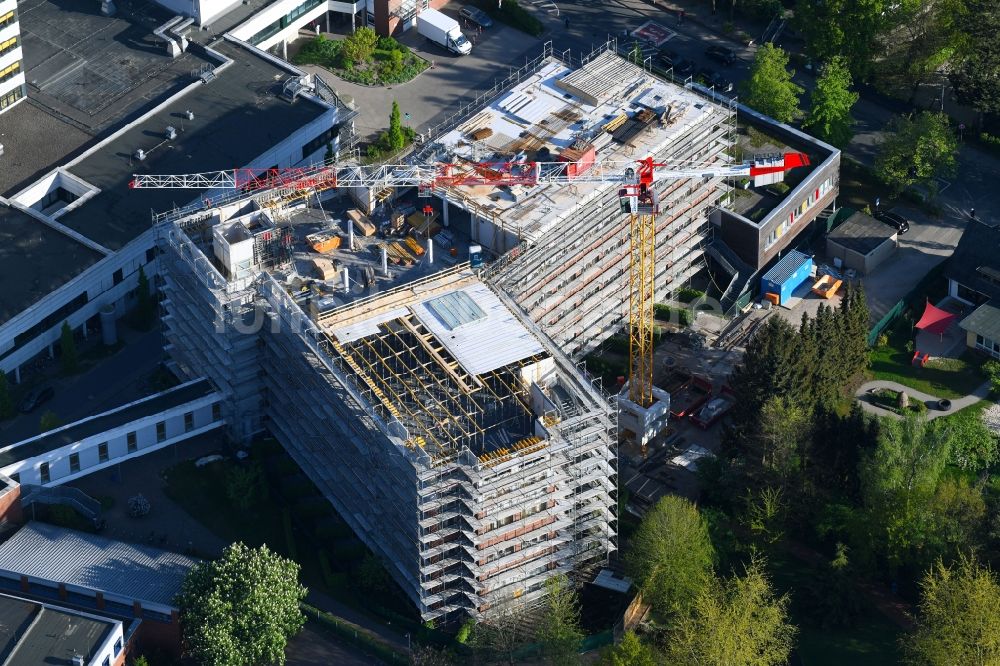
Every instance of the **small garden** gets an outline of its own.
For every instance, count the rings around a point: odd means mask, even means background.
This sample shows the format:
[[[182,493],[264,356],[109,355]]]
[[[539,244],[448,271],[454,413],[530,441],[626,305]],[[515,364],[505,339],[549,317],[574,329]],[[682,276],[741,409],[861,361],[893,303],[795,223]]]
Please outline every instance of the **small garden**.
[[[372,28],[362,27],[344,40],[333,40],[320,35],[307,42],[293,58],[295,64],[314,64],[329,70],[346,81],[370,86],[399,84],[411,80],[428,67],[428,63],[392,37],[379,37]]]
[[[927,411],[927,406],[924,402],[915,399],[911,399],[902,392],[891,389],[875,389],[869,393],[871,403],[882,408],[899,414],[903,414],[907,411],[911,411],[915,413],[923,413]]]

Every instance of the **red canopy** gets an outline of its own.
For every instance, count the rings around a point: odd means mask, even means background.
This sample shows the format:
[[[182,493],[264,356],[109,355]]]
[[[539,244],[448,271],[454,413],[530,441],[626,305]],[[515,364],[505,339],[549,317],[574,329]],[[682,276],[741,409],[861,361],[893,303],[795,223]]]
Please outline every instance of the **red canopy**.
[[[924,312],[922,316],[915,326],[918,329],[925,330],[934,334],[943,334],[958,317],[957,314],[950,313],[933,305],[927,300]]]

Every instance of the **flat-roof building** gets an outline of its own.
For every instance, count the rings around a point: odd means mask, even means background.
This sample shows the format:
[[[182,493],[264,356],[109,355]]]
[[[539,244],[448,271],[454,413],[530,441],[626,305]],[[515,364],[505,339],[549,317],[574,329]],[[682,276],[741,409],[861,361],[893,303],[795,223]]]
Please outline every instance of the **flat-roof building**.
[[[125,662],[125,651],[123,647],[123,628],[121,620],[75,611],[52,604],[35,602],[0,593],[0,664],[12,666],[44,664],[67,664],[89,666],[122,666]]]
[[[6,147],[0,170],[0,209],[3,261],[0,268],[5,288],[0,298],[0,370],[13,373],[16,382],[25,363],[40,353],[54,354],[62,322],[82,333],[99,328],[99,310],[111,307],[118,318],[130,307],[141,267],[155,288],[158,269],[150,212],[182,206],[205,193],[190,191],[131,190],[128,186],[133,172],[182,172],[206,168],[295,166],[321,160],[354,115],[322,81],[238,40],[218,37],[207,44],[187,41],[185,49],[171,58],[148,23],[55,7],[50,0],[27,0],[22,17],[32,84],[40,87],[30,100],[4,116],[13,120],[14,135]],[[57,31],[50,40],[43,39],[54,21],[90,34],[119,33],[127,38],[66,43],[68,31]],[[73,47],[78,55],[71,68],[66,58]]]
[[[25,69],[23,59],[22,40],[19,21],[19,10],[17,0],[0,0],[0,115],[11,110],[26,97]],[[0,144],[0,156],[4,147]]]

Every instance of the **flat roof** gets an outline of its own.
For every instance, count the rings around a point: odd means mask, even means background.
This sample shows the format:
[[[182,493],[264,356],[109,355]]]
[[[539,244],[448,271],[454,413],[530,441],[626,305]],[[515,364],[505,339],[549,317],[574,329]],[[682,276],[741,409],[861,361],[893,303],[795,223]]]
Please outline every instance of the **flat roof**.
[[[118,3],[118,13],[113,17],[101,15],[98,4],[58,2],[54,0],[18,0],[18,11],[29,100],[4,114],[2,141],[5,153],[0,174],[0,193],[8,195],[79,153],[90,144],[191,81],[191,72],[210,62],[192,48],[177,58],[170,58],[163,43],[153,35],[153,30],[174,14],[152,2],[133,5]]]
[[[866,256],[880,247],[885,241],[894,239],[897,235],[896,230],[885,224],[862,212],[858,211],[849,217],[828,235],[828,239],[845,248]]]
[[[215,390],[208,380],[201,379],[168,390],[120,408],[97,415],[19,443],[12,444],[0,449],[0,466],[5,466],[43,454],[111,429],[189,402],[211,393]]]
[[[981,305],[975,310],[961,321],[959,325],[963,330],[967,330],[995,341],[1000,341],[1000,308],[988,303]]]
[[[627,161],[662,152],[670,143],[698,124],[721,123],[727,111],[685,88],[661,80],[607,50],[576,70],[554,59],[496,101],[436,140],[456,159],[475,162],[506,161],[518,155],[542,161],[556,161],[559,154],[580,139],[594,145],[597,160]],[[540,185],[508,192],[491,186],[463,187],[448,197],[455,202],[471,202],[486,216],[502,215],[507,228],[516,229],[521,238],[537,239],[590,197],[615,185],[600,183],[571,185]],[[656,114],[650,123],[641,123],[635,115],[644,110]],[[618,128],[609,134],[609,123]]]
[[[102,254],[53,229],[25,213],[0,203],[0,303],[0,325],[64,284],[103,258]],[[19,105],[15,111],[25,105]]]
[[[189,202],[204,194],[196,190],[129,189],[128,184],[134,173],[189,173],[224,169],[244,166],[306,124],[322,116],[328,109],[301,96],[291,103],[278,98],[284,80],[292,76],[291,72],[232,42],[219,40],[211,48],[235,61],[212,80],[157,111],[82,161],[67,168],[70,173],[101,189],[100,193],[79,207],[61,216],[59,222],[109,249],[119,249],[151,226],[151,211],[164,211]],[[175,127],[179,135],[173,140],[165,140],[167,126]],[[137,161],[133,156],[138,148],[146,152],[145,161]],[[189,110],[194,113],[194,120],[187,120],[184,113]]]
[[[782,258],[769,270],[765,273],[762,279],[780,284],[784,283],[787,280],[806,262],[811,260],[811,257],[797,250],[792,250]]]
[[[0,664],[4,664],[17,643],[26,632],[34,619],[41,609],[41,605],[36,603],[19,599],[5,595],[0,595]]]
[[[0,569],[13,574],[35,577],[54,583],[62,583],[118,596],[127,599],[175,607],[174,601],[188,572],[199,561],[186,556],[148,546],[113,540],[44,523],[32,521],[25,525],[0,546]]]
[[[71,664],[74,656],[83,656],[86,664],[91,662],[118,623],[99,619],[36,604],[36,608],[32,624],[17,638],[16,643],[4,664],[15,666],[19,664]],[[0,595],[0,605],[6,604],[6,600],[16,603],[20,601]]]

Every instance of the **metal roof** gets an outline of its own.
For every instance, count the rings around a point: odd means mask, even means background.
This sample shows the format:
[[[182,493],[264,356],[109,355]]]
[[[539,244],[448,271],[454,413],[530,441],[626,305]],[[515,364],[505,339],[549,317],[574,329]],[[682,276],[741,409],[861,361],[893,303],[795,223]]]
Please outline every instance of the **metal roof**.
[[[981,335],[994,341],[1000,341],[1000,308],[994,306],[987,303],[980,306],[960,322],[959,326],[963,329]]]
[[[790,278],[804,263],[811,260],[810,256],[796,250],[792,250],[784,257],[780,260],[763,276],[763,280],[779,284],[782,284]]]
[[[478,375],[543,352],[542,344],[513,314],[485,284],[476,283],[449,294],[463,293],[485,316],[468,320],[453,328],[439,317],[440,297],[430,299],[412,307],[415,316],[435,337],[462,366],[469,374]]]
[[[63,583],[132,600],[176,608],[174,601],[188,572],[199,561],[189,557],[147,546],[128,543],[38,522],[29,522],[0,547],[0,572],[29,576],[55,583]]]

